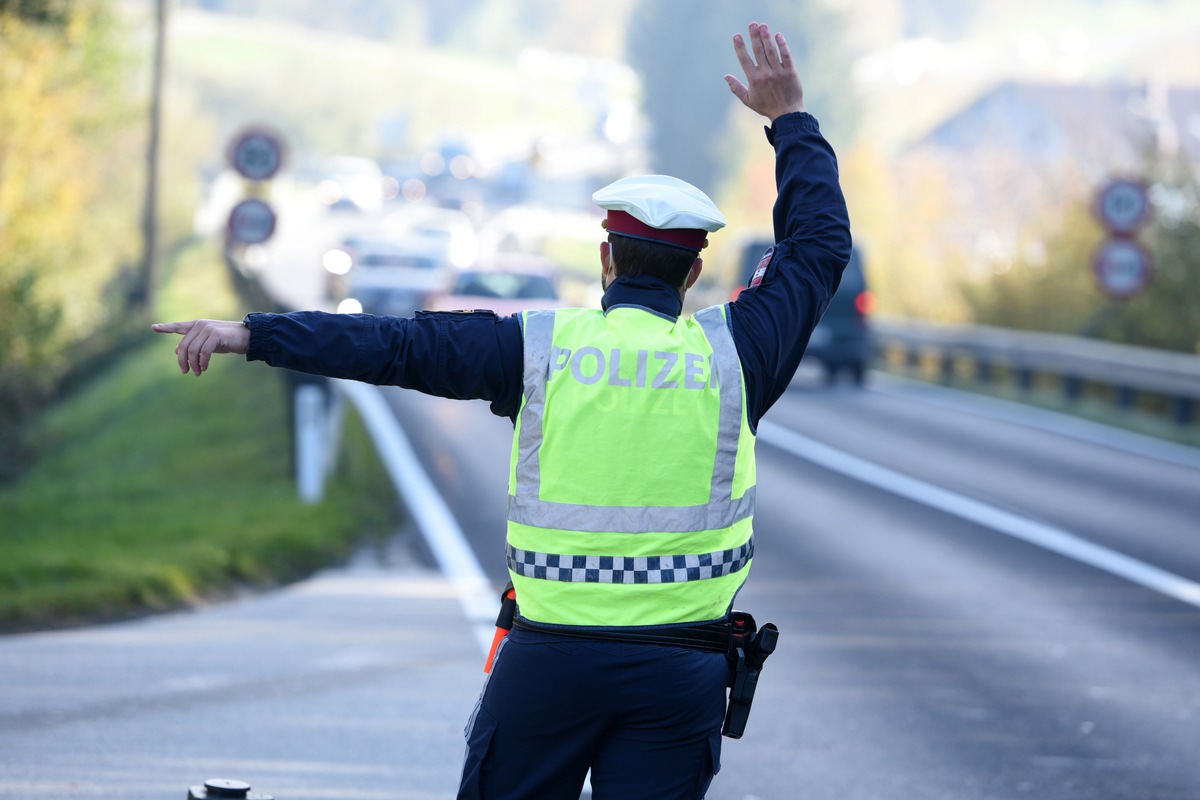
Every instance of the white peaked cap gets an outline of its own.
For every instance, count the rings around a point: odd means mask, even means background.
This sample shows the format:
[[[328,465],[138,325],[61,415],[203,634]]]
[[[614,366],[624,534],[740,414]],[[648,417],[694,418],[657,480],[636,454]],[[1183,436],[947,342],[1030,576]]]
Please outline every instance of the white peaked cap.
[[[693,185],[673,177],[662,175],[645,175],[623,178],[595,192],[592,199],[601,208],[612,211],[624,211],[649,227],[656,229],[696,229],[709,232],[717,231],[726,225],[726,219],[708,196]]]

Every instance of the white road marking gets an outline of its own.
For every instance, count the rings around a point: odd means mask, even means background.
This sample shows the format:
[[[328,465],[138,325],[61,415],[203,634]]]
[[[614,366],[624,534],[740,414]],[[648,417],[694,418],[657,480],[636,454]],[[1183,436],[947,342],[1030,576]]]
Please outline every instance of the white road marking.
[[[442,573],[451,584],[483,653],[490,651],[499,603],[499,595],[490,584],[455,518],[417,458],[395,415],[385,401],[380,387],[353,381],[337,380],[336,385],[355,405],[398,492],[430,548]]]
[[[1125,579],[1196,607],[1200,608],[1200,584],[1089,541],[1060,528],[1022,517],[845,453],[782,426],[763,420],[757,429],[761,440],[808,461],[851,478],[1030,543]]]

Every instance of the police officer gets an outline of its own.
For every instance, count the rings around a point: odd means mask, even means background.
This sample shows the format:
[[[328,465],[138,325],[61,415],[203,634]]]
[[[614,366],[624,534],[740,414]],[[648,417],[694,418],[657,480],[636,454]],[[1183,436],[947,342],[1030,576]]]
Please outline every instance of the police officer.
[[[804,108],[802,87],[784,37],[751,23],[747,40],[735,35],[733,44],[747,82],[726,75],[728,86],[744,105],[768,118],[767,138],[776,150],[778,195],[774,209],[775,240],[747,287],[733,302],[682,318],[683,297],[702,271],[701,250],[726,220],[708,197],[685,182],[665,176],[627,177],[595,193],[595,202],[606,211],[607,239],[600,244],[603,308],[527,312],[502,319],[491,312],[419,313],[414,319],[321,313],[249,314],[243,322],[190,321],[154,325],[154,331],[183,334],[176,351],[183,374],[205,372],[214,353],[235,353],[298,371],[402,387],[447,397],[484,400],[515,425],[510,471],[506,555],[518,607],[515,627],[502,642],[468,727],[460,798],[577,798],[589,769],[594,798],[702,798],[719,766],[727,678],[727,616],[752,564],[756,425],[790,382],[814,327],[836,289],[850,252],[849,222],[833,152]]]

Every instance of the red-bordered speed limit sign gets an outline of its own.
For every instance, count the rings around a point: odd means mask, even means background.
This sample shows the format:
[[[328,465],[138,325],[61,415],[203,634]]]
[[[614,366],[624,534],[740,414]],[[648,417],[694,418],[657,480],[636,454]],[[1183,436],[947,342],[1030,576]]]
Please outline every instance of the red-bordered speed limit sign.
[[[1113,299],[1121,300],[1129,298],[1141,292],[1149,285],[1154,273],[1153,259],[1149,251],[1136,240],[1127,238],[1111,238],[1100,245],[1095,252],[1093,258],[1093,270],[1100,288]]]
[[[250,198],[241,201],[232,208],[228,222],[228,230],[231,240],[245,244],[259,244],[269,239],[274,234],[276,223],[276,215],[272,207],[265,202],[256,198]]]
[[[1133,233],[1143,225],[1149,216],[1150,208],[1147,185],[1141,181],[1129,179],[1114,179],[1102,186],[1097,194],[1095,208],[1096,215],[1105,228],[1114,235],[1128,235]]]
[[[231,166],[243,177],[255,181],[266,181],[273,177],[281,168],[284,158],[284,146],[280,137],[272,132],[261,128],[251,128],[240,133],[233,141],[229,148],[228,157]]]

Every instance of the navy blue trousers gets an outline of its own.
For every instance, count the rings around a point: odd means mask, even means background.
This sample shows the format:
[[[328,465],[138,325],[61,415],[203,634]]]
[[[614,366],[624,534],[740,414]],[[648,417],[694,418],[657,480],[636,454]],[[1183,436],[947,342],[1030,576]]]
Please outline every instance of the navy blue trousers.
[[[584,640],[514,628],[501,643],[490,675],[466,729],[467,749],[458,797],[462,800],[578,800],[589,768],[593,800],[701,800],[720,766],[721,728],[724,716],[727,663],[725,655],[678,647]]]

